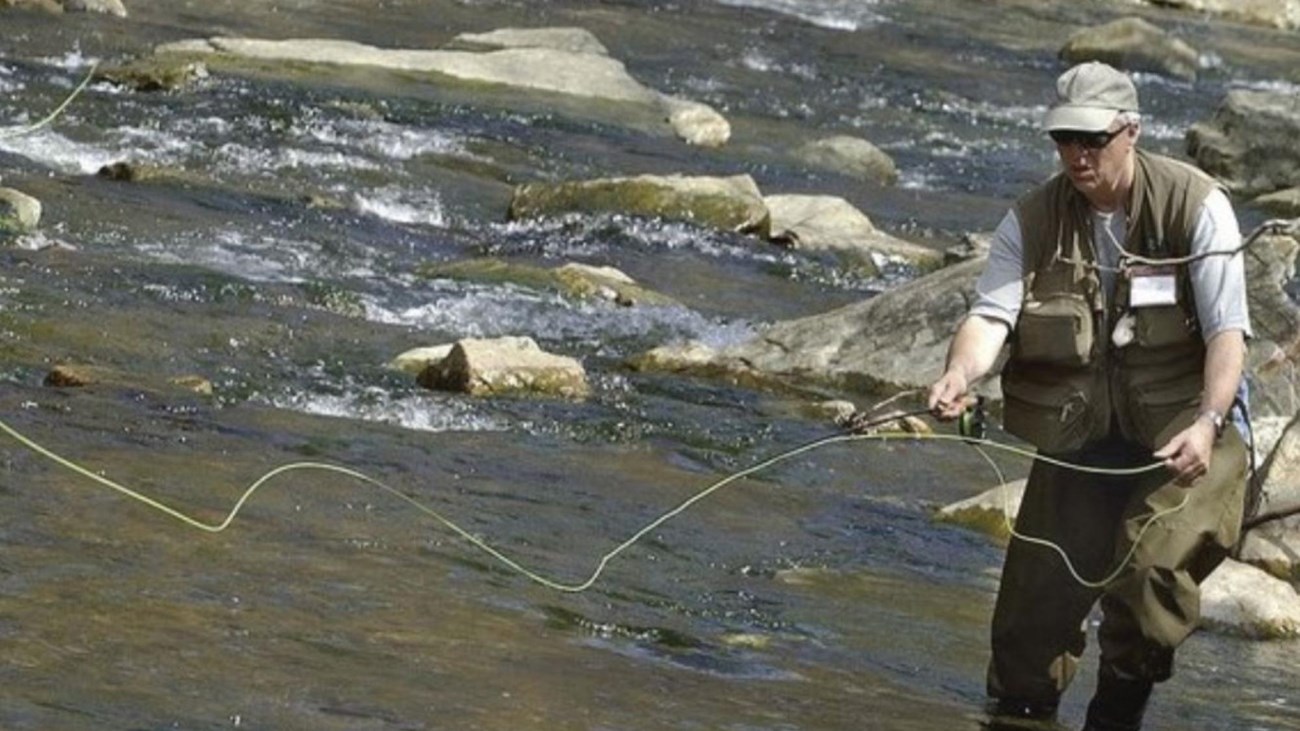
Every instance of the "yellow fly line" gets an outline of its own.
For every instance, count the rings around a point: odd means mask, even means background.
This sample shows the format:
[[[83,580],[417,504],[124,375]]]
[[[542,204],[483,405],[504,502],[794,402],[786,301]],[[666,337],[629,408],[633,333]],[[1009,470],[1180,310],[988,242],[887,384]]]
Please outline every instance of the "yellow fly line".
[[[545,576],[524,566],[439,513],[395,488],[354,469],[327,463],[306,461],[283,464],[265,473],[246,488],[224,518],[217,522],[205,522],[185,512],[94,472],[48,449],[0,420],[0,430],[35,453],[74,473],[200,531],[216,534],[227,529],[256,492],[264,485],[284,474],[296,471],[321,471],[345,476],[376,487],[415,508],[513,571],[540,585],[559,592],[576,593],[586,591],[600,578],[611,561],[653,531],[727,485],[800,455],[836,444],[863,441],[958,441],[972,444],[992,467],[1003,487],[1004,517],[1008,531],[1017,539],[1054,549],[1059,555],[1076,581],[1087,587],[1100,588],[1109,583],[1123,571],[1146,531],[1156,520],[1182,509],[1187,498],[1177,505],[1154,513],[1147,518],[1129,552],[1106,577],[1092,581],[1080,575],[1067,554],[1059,545],[1045,539],[1022,535],[1012,526],[1009,494],[1001,470],[981,447],[994,449],[1084,472],[1112,475],[1135,475],[1163,468],[1160,462],[1132,468],[1102,468],[1068,463],[1009,444],[954,434],[869,433],[836,434],[793,448],[717,480],[651,521],[600,557],[590,575],[584,581],[569,583]]]

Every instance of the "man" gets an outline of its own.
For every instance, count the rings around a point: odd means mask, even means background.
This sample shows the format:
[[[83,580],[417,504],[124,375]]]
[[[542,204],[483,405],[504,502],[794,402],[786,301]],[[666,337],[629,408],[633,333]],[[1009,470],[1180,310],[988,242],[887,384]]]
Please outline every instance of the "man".
[[[1088,707],[1085,731],[1138,730],[1153,685],[1172,676],[1174,649],[1194,630],[1199,618],[1199,583],[1222,561],[1239,536],[1247,463],[1243,441],[1235,429],[1223,429],[1242,376],[1246,339],[1250,334],[1238,226],[1229,201],[1214,181],[1190,166],[1137,149],[1141,126],[1136,88],[1126,75],[1102,63],[1084,63],[1068,70],[1058,79],[1056,100],[1043,123],[1055,144],[1063,171],[1019,200],[999,225],[986,267],[977,284],[978,299],[954,336],[943,375],[930,387],[929,406],[941,419],[960,416],[970,385],[993,367],[1005,342],[1011,345],[1002,376],[1005,428],[1053,457],[1093,467],[1126,469],[1162,461],[1164,468],[1126,476],[1100,474],[1034,461],[1016,524],[1017,532],[1050,540],[1063,547],[1081,576],[1091,581],[1110,574],[1154,512],[1174,508],[1142,535],[1122,572],[1102,589],[1077,580],[1055,551],[1014,539],[1008,549],[992,625],[992,653],[987,682],[995,724],[1010,718],[1052,718],[1084,648],[1086,619],[1098,599],[1104,614],[1099,630],[1100,668],[1096,691]],[[1177,266],[1151,262],[1187,256]]]

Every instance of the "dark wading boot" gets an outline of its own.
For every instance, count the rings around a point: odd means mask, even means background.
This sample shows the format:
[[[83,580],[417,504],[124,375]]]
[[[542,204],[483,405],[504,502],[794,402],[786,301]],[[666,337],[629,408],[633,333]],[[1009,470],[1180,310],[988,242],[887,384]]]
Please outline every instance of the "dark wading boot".
[[[1054,699],[1046,701],[1031,701],[1012,699],[996,699],[989,702],[986,708],[988,719],[981,724],[982,731],[1025,731],[1033,729],[1044,731],[1061,729],[1055,722],[1058,701]]]
[[[1122,678],[1104,668],[1099,672],[1097,690],[1088,707],[1086,721],[1083,731],[1140,731],[1146,706],[1153,687],[1152,681]]]

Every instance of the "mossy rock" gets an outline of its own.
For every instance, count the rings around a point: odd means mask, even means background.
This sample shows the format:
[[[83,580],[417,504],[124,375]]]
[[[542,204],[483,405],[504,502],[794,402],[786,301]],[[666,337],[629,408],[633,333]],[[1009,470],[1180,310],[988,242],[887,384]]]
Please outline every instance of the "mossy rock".
[[[201,61],[179,55],[158,55],[133,60],[119,65],[102,68],[95,72],[95,79],[108,82],[140,92],[169,91],[181,90],[209,76],[207,66]]]
[[[756,183],[747,175],[725,177],[643,176],[548,183],[533,183],[516,187],[509,211],[510,219],[521,219],[566,213],[616,213],[689,222],[715,229],[753,233],[766,237],[769,232],[769,216]]]

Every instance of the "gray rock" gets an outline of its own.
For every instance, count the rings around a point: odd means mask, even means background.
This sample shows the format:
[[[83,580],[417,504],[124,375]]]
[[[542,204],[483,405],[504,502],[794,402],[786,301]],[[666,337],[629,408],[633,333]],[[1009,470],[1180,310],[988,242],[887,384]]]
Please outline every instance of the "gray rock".
[[[11,188],[0,188],[0,239],[33,231],[38,227],[42,214],[42,205],[38,199]]]
[[[519,395],[539,395],[575,399],[585,398],[589,392],[584,369],[574,358],[544,352],[530,337],[505,337],[495,339],[467,339],[457,342],[443,360],[432,364],[419,375],[419,383],[427,388],[456,391],[478,396]]]
[[[1236,561],[1227,560],[1214,571],[1201,586],[1201,626],[1215,631],[1258,639],[1287,639],[1300,637],[1300,599],[1294,587],[1258,569]]]
[[[945,506],[936,513],[936,520],[962,526],[990,536],[1003,545],[1011,539],[1011,533],[1007,526],[1014,521],[1022,501],[1026,479],[1018,479],[993,488],[973,497]]]
[[[1300,363],[1300,311],[1283,288],[1296,276],[1296,260],[1300,250],[1300,240],[1293,236],[1281,235],[1259,237],[1245,253],[1248,303],[1255,337],[1249,342],[1247,366],[1251,379],[1251,406],[1253,415],[1262,417],[1279,416],[1291,417],[1300,408],[1300,401],[1297,397],[1300,380],[1297,368]]]
[[[1190,80],[1195,79],[1197,71],[1198,53],[1184,41],[1173,37],[1148,21],[1135,17],[1124,17],[1101,26],[1084,29],[1071,36],[1059,54],[1062,59],[1074,63],[1089,61],[1100,61],[1122,69],[1153,72]]]
[[[927,387],[940,373],[950,338],[958,322],[965,316],[973,294],[974,283],[986,260],[975,259],[931,273],[869,299],[819,315],[775,323],[753,339],[718,350],[706,364],[670,360],[663,351],[641,363],[646,368],[661,366],[707,374],[724,373],[727,377],[748,382],[806,387],[816,385],[869,393],[890,393]],[[1001,398],[996,377],[979,386],[980,393]]]
[[[812,166],[829,170],[855,178],[883,184],[892,184],[897,180],[898,174],[894,160],[869,141],[855,137],[842,135],[817,140],[807,143],[796,150],[796,156]]]
[[[403,352],[391,360],[386,366],[391,369],[404,372],[417,377],[422,372],[432,365],[442,362],[449,354],[454,344],[439,345],[416,348]]]
[[[1295,218],[1300,217],[1300,185],[1260,196],[1251,201],[1251,205],[1263,210],[1271,215],[1288,218]]]
[[[375,67],[398,71],[430,74],[432,79],[442,77],[601,100],[642,107],[659,113],[679,136],[691,144],[715,146],[726,143],[731,127],[720,114],[703,104],[677,99],[646,87],[630,76],[621,62],[604,55],[545,47],[513,47],[492,51],[383,49],[350,41],[310,39],[269,40],[219,37],[175,42],[159,46],[155,53],[210,56],[263,61]]]
[[[1202,169],[1218,178],[1232,191],[1242,195],[1253,196],[1296,186],[1300,181],[1300,147],[1294,143],[1300,136],[1300,95],[1272,92],[1231,90],[1209,120],[1196,123],[1188,132],[1186,138],[1188,153]]]
[[[1300,0],[1199,0],[1144,0],[1144,4],[1165,7],[1172,7],[1202,15],[1214,15],[1231,20],[1252,24],[1283,29],[1293,29],[1300,28]]]
[[[583,28],[575,27],[547,27],[545,28],[504,28],[482,33],[463,33],[455,37],[453,43],[474,47],[497,48],[547,48],[575,53],[609,55],[606,47],[590,32]]]
[[[816,251],[834,251],[873,270],[876,266],[873,255],[900,259],[926,270],[936,268],[943,258],[940,252],[899,239],[878,230],[866,215],[842,198],[830,196],[798,195],[776,195],[763,198],[771,217],[771,236],[774,240],[789,242],[793,248]]]

